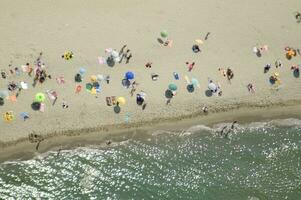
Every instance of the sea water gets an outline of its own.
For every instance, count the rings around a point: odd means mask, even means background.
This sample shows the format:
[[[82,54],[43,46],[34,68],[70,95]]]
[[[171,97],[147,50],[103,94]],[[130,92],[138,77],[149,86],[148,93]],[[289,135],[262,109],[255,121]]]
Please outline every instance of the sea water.
[[[172,132],[161,130],[149,133],[142,132],[131,138],[127,138],[124,142],[114,143],[107,147],[88,147],[58,152],[49,152],[40,157],[25,161],[10,161],[0,165],[0,199],[157,199],[243,199],[247,200],[278,199],[301,199],[301,121],[294,119],[286,119],[240,125],[235,125],[233,131],[229,128],[232,124],[222,124],[216,125],[212,128],[200,125],[192,127],[189,129]]]

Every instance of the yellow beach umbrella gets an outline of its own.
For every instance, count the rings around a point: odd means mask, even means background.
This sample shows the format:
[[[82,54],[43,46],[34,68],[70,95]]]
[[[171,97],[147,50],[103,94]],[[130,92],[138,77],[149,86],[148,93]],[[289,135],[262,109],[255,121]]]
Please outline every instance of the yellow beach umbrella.
[[[195,42],[200,45],[201,44],[205,43],[200,39],[196,39]]]
[[[126,101],[124,97],[118,97],[117,101],[119,104],[120,105],[125,105]]]
[[[92,75],[90,78],[92,82],[96,82],[97,80],[97,76],[96,75]]]
[[[11,111],[6,112],[4,115],[3,113],[3,117],[4,121],[9,122],[11,122],[14,118],[13,112]]]
[[[96,95],[96,88],[94,86],[91,90],[91,94]]]

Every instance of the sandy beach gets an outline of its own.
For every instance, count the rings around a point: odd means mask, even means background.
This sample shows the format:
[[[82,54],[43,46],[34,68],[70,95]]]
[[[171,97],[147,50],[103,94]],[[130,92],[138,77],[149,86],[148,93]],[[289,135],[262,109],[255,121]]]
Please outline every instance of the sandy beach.
[[[177,120],[184,119],[194,123],[210,124],[232,120],[239,120],[243,116],[250,121],[288,117],[301,118],[300,110],[301,96],[301,78],[294,76],[290,66],[301,64],[301,56],[298,54],[288,61],[285,55],[285,47],[301,48],[301,24],[296,22],[293,14],[297,11],[301,12],[301,5],[298,0],[276,1],[269,0],[246,2],[235,0],[225,2],[217,1],[191,0],[187,1],[173,0],[160,1],[156,0],[148,1],[131,0],[123,1],[72,1],[66,0],[58,2],[47,1],[14,1],[2,0],[0,4],[0,28],[1,32],[0,43],[0,70],[5,70],[8,75],[6,79],[0,78],[0,90],[7,90],[7,85],[12,81],[18,83],[25,80],[30,88],[21,91],[15,103],[6,98],[3,106],[0,106],[0,143],[1,149],[0,160],[5,160],[11,157],[23,157],[26,153],[22,152],[23,146],[31,155],[35,150],[35,144],[28,143],[28,135],[34,133],[46,138],[41,144],[39,152],[43,152],[50,148],[66,145],[94,144],[100,141],[109,140],[113,132],[124,132],[125,126],[129,130],[145,127],[159,128],[161,123],[177,124]],[[40,52],[47,71],[53,77],[32,88],[33,78],[24,73],[18,75],[9,73],[10,68],[20,67],[28,63],[33,65]],[[120,50],[125,43],[133,55],[128,64],[116,63],[114,67],[98,63],[98,57],[105,56],[105,49],[110,48]],[[101,89],[97,97],[84,89],[78,94],[74,93],[76,86],[80,85],[85,88],[86,83],[90,82],[90,77],[97,74],[110,75],[110,84],[100,80]],[[55,105],[46,97],[44,112],[32,110],[31,105],[37,92],[44,93],[48,90],[56,90],[58,97]],[[133,71],[138,84],[134,96],[130,96],[130,89],[123,87],[121,83],[126,71]],[[106,96],[125,97],[126,104],[120,106],[121,112],[117,115],[111,106],[106,105]],[[221,85],[222,95],[205,95],[208,88],[208,78]],[[175,83],[178,89],[170,104],[166,105],[165,93],[170,83]],[[168,36],[173,42],[171,47],[160,44],[158,39],[162,30],[168,30]],[[147,105],[144,110],[136,104],[136,94],[141,91],[145,91]],[[198,79],[199,85],[192,93],[188,92],[185,77]],[[230,82],[219,72],[218,68],[232,68],[235,77]],[[258,58],[252,51],[253,47],[267,45],[269,49]],[[75,83],[74,77],[81,67],[86,69],[82,83]],[[200,53],[195,53],[191,50],[197,38],[203,40]],[[275,72],[279,73],[281,84],[272,86],[269,79]],[[13,111],[15,119],[8,123],[1,118],[6,111]],[[66,60],[61,57],[66,51],[71,51],[75,54],[72,59]],[[193,70],[189,72],[185,62],[196,62]],[[27,112],[30,118],[24,121],[18,116],[22,112]],[[246,88],[249,83],[254,84],[256,90],[253,94]],[[65,84],[58,84],[55,79],[64,76]],[[272,64],[270,70],[264,74],[265,64]],[[151,78],[152,73],[158,74],[159,78],[155,82]],[[66,110],[62,108],[63,100],[67,101],[69,106]],[[279,59],[283,66],[276,68],[274,63]],[[206,116],[202,110],[205,105],[210,112]],[[147,62],[152,62],[152,68],[144,67]],[[174,72],[179,73],[179,80],[174,79]],[[50,136],[59,140],[46,140]],[[210,32],[207,41],[204,37]],[[18,148],[14,145],[20,141]],[[78,139],[75,135],[82,135]]]

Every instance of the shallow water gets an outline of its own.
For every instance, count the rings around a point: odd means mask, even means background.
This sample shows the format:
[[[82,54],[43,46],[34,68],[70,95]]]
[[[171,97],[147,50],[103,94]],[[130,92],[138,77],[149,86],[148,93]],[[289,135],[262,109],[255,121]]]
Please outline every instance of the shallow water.
[[[108,148],[98,147],[80,148],[73,150],[62,150],[59,155],[55,152],[49,152],[41,157],[26,161],[6,162],[0,166],[0,199],[7,199],[12,196],[22,199],[38,198],[45,199],[105,199],[244,199],[248,200],[269,199],[301,199],[301,120],[288,119],[262,123],[254,123],[243,125],[238,125],[226,136],[220,136],[221,129],[230,124],[220,124],[212,128],[206,127],[201,125],[192,127],[187,131],[169,132],[163,130],[152,133],[141,133],[132,138],[120,143],[114,143]],[[228,132],[228,128],[223,132]]]

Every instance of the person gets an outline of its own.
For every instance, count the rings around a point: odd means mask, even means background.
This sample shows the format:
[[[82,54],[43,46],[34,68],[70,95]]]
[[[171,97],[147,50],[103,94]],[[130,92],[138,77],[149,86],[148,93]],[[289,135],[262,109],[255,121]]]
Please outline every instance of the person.
[[[247,86],[249,92],[255,93],[255,88],[253,84],[251,83],[250,82]]]
[[[7,75],[5,71],[3,70],[1,70],[1,75],[3,79],[6,79],[7,77]]]
[[[278,58],[275,62],[275,64],[276,68],[281,67],[282,67],[282,61],[279,59]]]
[[[124,45],[119,52],[119,56],[122,56],[123,54],[123,52],[124,50],[127,45]],[[122,62],[120,61],[119,61],[120,63]]]
[[[63,99],[62,103],[62,107],[65,109],[69,107],[68,103],[66,103],[68,102]]]
[[[195,62],[193,62],[189,64],[189,62],[186,62],[186,63],[188,66],[188,71],[191,72],[195,64]]]
[[[226,70],[223,68],[218,68],[218,70],[221,74],[222,75],[225,77],[226,77]]]
[[[147,62],[145,66],[147,68],[151,68],[152,66],[152,62]]]
[[[205,40],[207,40],[210,34],[210,32],[208,32],[205,37]]]
[[[204,106],[203,108],[202,106],[202,110],[206,115],[208,112],[208,107]]]
[[[28,76],[30,76],[31,77],[33,70],[32,66],[28,63],[26,63],[26,65],[28,69]]]
[[[128,64],[130,59],[131,59],[132,55],[130,52],[130,54],[127,58],[126,56],[126,64]]]
[[[108,74],[105,79],[107,83],[108,85],[110,81],[110,76]]]
[[[229,68],[227,68],[226,74],[229,81],[232,79],[233,79],[234,75],[233,71]]]
[[[196,45],[196,44],[192,46],[192,49],[194,53],[197,53],[201,51],[199,47],[199,45]]]
[[[266,73],[270,70],[271,66],[271,64],[266,64],[264,68],[264,73]]]

